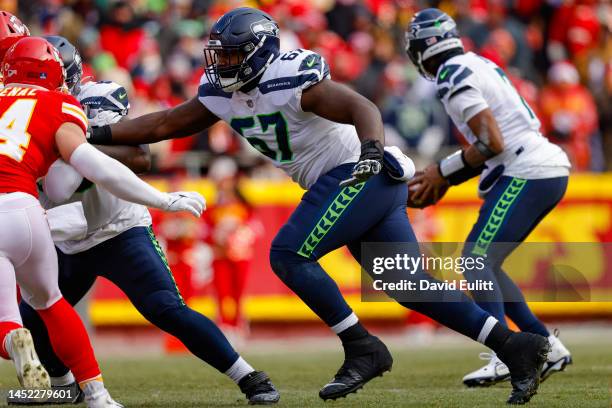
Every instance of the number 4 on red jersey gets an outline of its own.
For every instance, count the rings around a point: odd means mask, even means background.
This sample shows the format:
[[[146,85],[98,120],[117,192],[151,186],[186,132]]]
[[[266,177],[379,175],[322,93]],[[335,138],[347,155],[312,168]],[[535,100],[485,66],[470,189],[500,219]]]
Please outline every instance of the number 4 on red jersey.
[[[9,87],[0,91],[0,193],[22,191],[37,197],[36,180],[46,174],[50,165],[59,157],[55,144],[55,133],[62,124],[68,122],[76,124],[85,132],[87,127],[87,119],[78,102],[73,96],[54,91],[22,87]]]

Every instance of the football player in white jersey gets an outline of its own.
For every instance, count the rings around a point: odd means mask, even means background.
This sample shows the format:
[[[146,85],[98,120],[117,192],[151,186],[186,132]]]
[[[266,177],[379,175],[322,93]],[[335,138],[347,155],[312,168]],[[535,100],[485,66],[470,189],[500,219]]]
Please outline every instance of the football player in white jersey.
[[[406,212],[407,189],[405,183],[413,174],[413,163],[396,148],[383,149],[384,137],[381,116],[375,105],[350,89],[331,80],[328,66],[321,56],[311,51],[300,49],[281,54],[279,50],[279,28],[269,15],[253,8],[238,8],[224,15],[213,25],[205,54],[207,65],[197,96],[174,108],[93,130],[90,141],[94,143],[115,144],[147,143],[189,135],[207,128],[220,119],[230,124],[235,131],[307,190],[293,214],[274,239],[270,253],[270,263],[277,276],[291,289],[340,337],[345,353],[344,362],[334,377],[318,394],[323,399],[335,399],[356,391],[373,378],[390,370],[393,358],[384,344],[366,330],[343,298],[335,283],[320,266],[318,259],[332,250],[347,245],[354,257],[361,262],[361,242],[416,242]],[[493,348],[511,368],[513,382],[512,402],[526,402],[538,388],[539,371],[549,347],[545,338],[537,335],[511,332],[459,291],[441,290],[431,294],[429,301],[400,300],[401,304],[427,315],[447,326]],[[399,273],[404,279],[434,281],[423,270]]]
[[[68,164],[59,159],[50,169],[43,181],[43,191],[40,195],[43,206],[48,209],[64,203],[81,202],[88,225],[86,235],[77,239],[56,241],[59,264],[59,284],[61,292],[73,306],[89,291],[98,276],[105,277],[120,288],[144,317],[158,327],[176,337],[196,356],[227,375],[236,382],[252,404],[269,404],[279,401],[279,395],[265,373],[253,369],[233,348],[219,329],[211,320],[187,306],[180,295],[162,249],[153,233],[151,215],[146,207],[119,199],[108,191],[84,179]],[[59,51],[67,72],[67,82],[87,114],[90,126],[100,126],[118,122],[128,114],[129,102],[125,88],[110,81],[80,83],[82,71],[80,56],[76,48],[63,37],[46,37]],[[25,325],[32,333],[40,359],[50,375],[52,386],[71,388],[78,392],[72,373],[57,358],[52,348],[44,325],[34,310],[23,301],[20,308]],[[147,146],[99,146],[102,150],[138,172],[148,171],[150,163]]]
[[[466,274],[468,279],[486,279],[494,282],[495,292],[473,292],[477,304],[504,323],[506,314],[523,331],[539,334],[548,338],[552,348],[541,374],[542,380],[571,363],[571,355],[555,334],[551,334],[530,310],[520,290],[502,268],[504,260],[557,204],[565,194],[570,166],[569,160],[561,148],[548,141],[540,132],[540,122],[526,102],[518,93],[502,69],[489,60],[471,52],[465,52],[452,18],[437,9],[426,9],[416,13],[406,33],[407,53],[422,75],[436,83],[438,95],[451,119],[471,145],[441,160],[439,164],[431,166],[409,183],[412,192],[409,205],[420,206],[434,203],[449,185],[456,185],[472,177],[480,176],[479,193],[485,198],[478,219],[466,241],[464,256],[487,256],[487,267],[480,274],[472,273]],[[482,355],[490,362],[482,368],[466,375],[462,381],[468,386],[487,386],[509,378],[508,367],[494,354]]]

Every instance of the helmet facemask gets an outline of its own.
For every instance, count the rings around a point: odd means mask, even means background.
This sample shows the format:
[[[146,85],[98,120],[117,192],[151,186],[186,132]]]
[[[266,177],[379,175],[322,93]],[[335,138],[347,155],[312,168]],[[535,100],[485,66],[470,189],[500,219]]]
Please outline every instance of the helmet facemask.
[[[68,66],[64,66],[66,73],[66,78],[65,82],[72,95],[76,96],[79,94],[80,90],[81,81],[83,72],[82,67],[82,63],[80,55],[77,53],[75,53],[73,62]]]
[[[213,86],[226,92],[233,92],[238,90],[259,76],[269,66],[275,55],[271,53],[267,61],[264,65],[257,73],[253,74],[253,69],[250,63],[253,56],[262,48],[266,41],[267,36],[263,35],[257,46],[250,42],[235,46],[224,46],[219,39],[216,39],[212,36],[204,50],[206,67],[205,72],[208,80]]]

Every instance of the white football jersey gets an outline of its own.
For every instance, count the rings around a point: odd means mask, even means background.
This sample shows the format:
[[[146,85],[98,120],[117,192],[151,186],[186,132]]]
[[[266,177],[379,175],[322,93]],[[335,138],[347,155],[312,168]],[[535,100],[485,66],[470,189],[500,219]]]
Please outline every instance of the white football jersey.
[[[308,50],[298,49],[278,56],[265,71],[257,87],[248,93],[239,92],[227,93],[217,89],[207,81],[206,75],[202,76],[198,94],[199,99],[204,106],[227,123],[256,149],[267,157],[278,167],[282,169],[295,181],[306,189],[313,185],[320,176],[341,164],[358,161],[360,153],[360,143],[354,126],[333,122],[309,112],[304,112],[301,107],[301,97],[303,90],[325,79],[330,77],[328,65],[320,55]]]
[[[44,193],[40,193],[40,201],[46,209],[70,202],[81,201],[88,226],[87,236],[82,240],[56,242],[56,246],[63,252],[67,254],[73,254],[85,251],[136,226],[150,226],[152,221],[149,211],[145,206],[128,202],[118,198],[106,190],[85,180],[75,194],[66,203],[52,203]],[[111,107],[116,110],[125,110],[123,114],[127,113],[129,106],[125,89],[116,83],[106,82],[91,82],[83,85],[77,98],[83,105],[91,125],[97,126],[117,122],[121,114],[109,115]],[[60,182],[71,183],[75,176],[82,180],[81,176],[70,166],[64,165],[63,171],[73,171],[76,175],[64,173],[64,177],[60,177]]]
[[[504,175],[529,179],[538,179],[565,176],[569,174],[570,162],[561,148],[550,142],[540,132],[540,122],[526,102],[518,93],[502,69],[492,62],[471,52],[450,58],[439,68],[436,81],[438,94],[447,112],[457,127],[471,144],[477,140],[467,123],[472,117],[486,108],[490,108],[497,122],[504,140],[504,151],[486,162],[487,168],[481,177],[500,164],[505,166]]]

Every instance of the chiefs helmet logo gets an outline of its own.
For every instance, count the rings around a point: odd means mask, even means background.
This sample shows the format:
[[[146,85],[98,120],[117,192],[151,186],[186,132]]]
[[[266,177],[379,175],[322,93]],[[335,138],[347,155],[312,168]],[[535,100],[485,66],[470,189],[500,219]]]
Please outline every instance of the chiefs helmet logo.
[[[10,21],[13,27],[18,33],[18,34],[23,35],[29,36],[30,34],[29,29],[15,16],[11,16]]]

